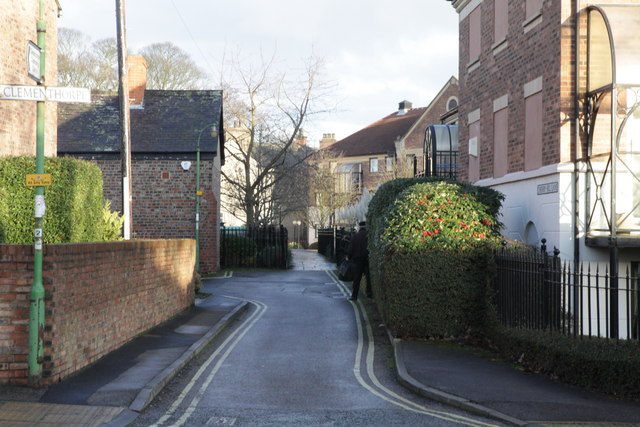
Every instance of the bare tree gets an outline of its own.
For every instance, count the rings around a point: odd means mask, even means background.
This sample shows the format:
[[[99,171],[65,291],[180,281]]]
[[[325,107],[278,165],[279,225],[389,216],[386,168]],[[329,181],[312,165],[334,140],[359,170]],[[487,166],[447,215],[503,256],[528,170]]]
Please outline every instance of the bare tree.
[[[86,83],[90,78],[88,70],[82,64],[83,57],[88,53],[88,48],[90,44],[90,38],[85,34],[77,30],[60,27],[58,33],[58,84],[62,86],[68,86],[87,87]]]
[[[58,81],[61,86],[70,86],[85,87],[93,89],[116,90],[118,85],[117,54],[117,46],[115,38],[102,39],[94,42],[85,34],[77,30],[66,28],[60,28],[58,36]],[[153,44],[141,49],[140,54],[146,58],[148,75],[147,84],[148,89],[177,90],[198,89],[203,87],[207,76],[195,63],[188,54],[172,43],[167,42]]]
[[[270,223],[277,217],[276,212],[283,207],[278,199],[280,193],[275,190],[278,184],[288,183],[291,189],[296,176],[313,151],[295,154],[297,139],[300,135],[304,123],[317,114],[327,111],[323,102],[330,87],[321,81],[320,75],[322,63],[314,57],[305,63],[304,72],[297,80],[277,71],[273,56],[267,60],[263,58],[259,66],[243,65],[236,59],[230,61],[228,71],[222,73],[222,84],[225,103],[227,161],[222,171],[223,204],[226,210],[239,217],[240,213],[248,226]]]
[[[147,85],[150,89],[169,90],[192,89],[198,89],[202,87],[207,76],[195,63],[188,54],[177,46],[170,42],[155,43],[141,49],[139,53],[144,56],[148,66]]]
[[[316,229],[325,228],[331,226],[337,211],[350,205],[355,202],[358,196],[356,193],[342,191],[339,187],[338,178],[335,169],[336,159],[342,157],[328,148],[315,153],[310,164],[310,172],[309,185],[308,189],[310,202],[305,221],[309,226]]]

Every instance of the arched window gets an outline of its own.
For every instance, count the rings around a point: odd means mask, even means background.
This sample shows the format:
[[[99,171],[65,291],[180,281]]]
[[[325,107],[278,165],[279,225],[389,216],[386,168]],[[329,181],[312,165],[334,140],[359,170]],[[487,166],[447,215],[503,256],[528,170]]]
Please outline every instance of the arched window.
[[[629,240],[640,233],[640,154],[640,66],[640,56],[637,39],[633,36],[637,31],[637,24],[640,20],[640,7],[636,5],[612,5],[608,6],[592,6],[588,8],[587,86],[585,128],[587,132],[587,164],[588,168],[587,191],[587,244],[595,246],[609,246],[611,237]]]
[[[450,97],[448,101],[447,102],[447,111],[450,111],[458,107],[458,99],[455,97]]]

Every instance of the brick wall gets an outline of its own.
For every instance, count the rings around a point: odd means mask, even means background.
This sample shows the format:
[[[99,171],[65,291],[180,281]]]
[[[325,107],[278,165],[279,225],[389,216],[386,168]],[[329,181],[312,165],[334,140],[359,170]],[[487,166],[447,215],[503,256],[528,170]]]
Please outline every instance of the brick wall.
[[[27,41],[37,42],[37,24],[40,4],[36,1],[0,0],[0,26],[2,33],[0,48],[0,84],[25,85],[33,85],[37,84],[27,74]],[[34,155],[36,134],[36,101],[10,101],[0,100],[0,156],[15,155]],[[47,52],[46,59],[46,86],[57,86],[57,59],[56,55],[57,35],[57,7],[55,1],[45,1],[46,41]],[[56,156],[57,124],[57,103],[48,102],[45,111],[45,156]]]
[[[137,159],[132,160],[133,195],[132,216],[134,238],[147,239],[167,238],[171,239],[182,238],[195,239],[195,234],[196,190],[196,163],[192,160],[190,170],[184,171],[181,165],[182,160],[157,158],[153,159]],[[202,160],[200,181],[203,194],[201,198],[199,239],[200,243],[200,273],[209,274],[216,272],[219,267],[218,244],[219,217],[218,212],[218,201],[213,191],[213,184],[216,178],[212,160]],[[103,160],[94,160],[102,170],[103,176],[105,198],[111,201],[113,210],[122,211],[120,160]]]
[[[459,49],[460,100],[459,121],[461,180],[469,179],[469,158],[468,149],[469,131],[468,114],[480,108],[479,167],[479,179],[492,178],[494,169],[493,136],[493,101],[508,94],[508,173],[524,170],[525,101],[523,87],[529,82],[542,76],[543,115],[542,160],[543,165],[558,163],[561,159],[560,114],[561,102],[561,2],[545,0],[542,9],[541,22],[525,33],[523,26],[525,19],[525,2],[509,2],[509,23],[506,44],[499,47],[494,47],[494,1],[483,1],[478,6],[481,12],[481,50],[479,63],[469,68],[469,17],[462,18],[459,27]]]
[[[193,240],[146,240],[139,241],[107,243],[47,245],[44,250],[43,279],[46,295],[45,361],[43,367],[43,385],[55,383],[99,359],[141,333],[179,313],[194,302],[193,272],[192,268],[195,258],[195,248]],[[29,294],[33,278],[33,259],[31,245],[0,245],[0,384],[26,385],[28,381],[28,346]]]

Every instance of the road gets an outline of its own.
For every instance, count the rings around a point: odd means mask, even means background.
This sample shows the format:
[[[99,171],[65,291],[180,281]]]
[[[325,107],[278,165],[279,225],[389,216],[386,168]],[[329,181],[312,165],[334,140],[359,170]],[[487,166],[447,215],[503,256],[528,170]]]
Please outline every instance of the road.
[[[178,375],[135,422],[134,426],[309,426],[479,426],[498,425],[494,422],[459,412],[413,395],[398,385],[393,376],[393,360],[384,326],[380,324],[370,299],[353,303],[347,300],[348,291],[332,273],[325,271],[280,271],[276,272],[234,272],[233,276],[208,282],[203,291],[247,301],[249,308],[242,317]]]

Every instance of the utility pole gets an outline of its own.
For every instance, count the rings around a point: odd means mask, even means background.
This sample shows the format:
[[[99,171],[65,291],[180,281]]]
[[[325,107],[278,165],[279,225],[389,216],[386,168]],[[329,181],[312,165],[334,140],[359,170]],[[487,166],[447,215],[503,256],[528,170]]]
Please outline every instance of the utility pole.
[[[131,150],[130,127],[130,109],[128,79],[127,60],[126,34],[125,13],[125,0],[116,0],[118,61],[119,71],[119,93],[120,115],[120,131],[121,143],[120,147],[121,163],[122,185],[122,201],[124,220],[124,227],[123,236],[125,240],[130,240],[132,232],[132,193],[131,170]]]

